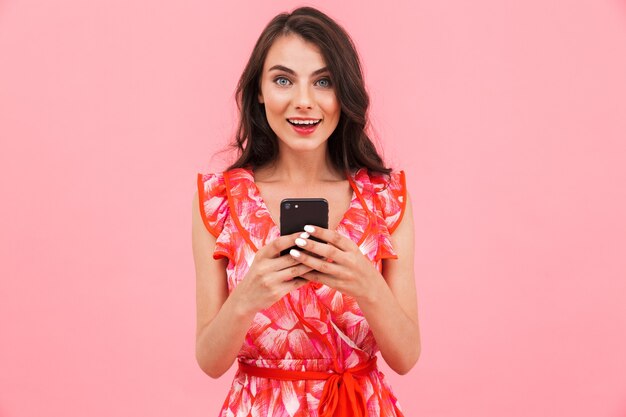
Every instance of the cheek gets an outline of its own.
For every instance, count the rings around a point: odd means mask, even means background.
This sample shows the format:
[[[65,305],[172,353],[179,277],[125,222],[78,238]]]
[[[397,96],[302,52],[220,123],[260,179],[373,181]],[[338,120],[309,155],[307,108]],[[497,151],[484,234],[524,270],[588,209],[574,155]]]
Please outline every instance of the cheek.
[[[282,94],[274,92],[270,92],[270,93],[264,96],[265,102],[266,112],[271,113],[284,113],[285,109],[289,102],[289,98]]]
[[[334,94],[329,94],[327,95],[321,96],[318,102],[322,108],[325,113],[329,116],[333,116],[339,113],[340,109],[339,103]]]

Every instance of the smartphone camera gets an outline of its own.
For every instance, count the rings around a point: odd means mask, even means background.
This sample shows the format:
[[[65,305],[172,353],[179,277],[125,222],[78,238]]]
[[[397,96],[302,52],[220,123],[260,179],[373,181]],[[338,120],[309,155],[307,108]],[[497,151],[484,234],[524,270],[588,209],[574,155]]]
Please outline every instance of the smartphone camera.
[[[285,209],[288,210],[291,208],[291,204],[289,203],[285,203],[284,206]]]

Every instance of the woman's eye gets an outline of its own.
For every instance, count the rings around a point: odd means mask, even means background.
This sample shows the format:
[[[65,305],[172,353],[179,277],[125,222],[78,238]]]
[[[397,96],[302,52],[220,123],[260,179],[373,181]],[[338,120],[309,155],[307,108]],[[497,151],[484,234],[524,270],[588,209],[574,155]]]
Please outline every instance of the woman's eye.
[[[290,80],[284,77],[281,76],[274,79],[274,82],[280,86],[287,86],[291,83]],[[321,87],[326,88],[331,87],[332,84],[330,79],[328,78],[323,78],[317,81],[317,82]]]
[[[281,86],[285,86],[288,85],[289,81],[287,78],[283,77],[278,77],[273,81],[275,82],[279,85]],[[281,81],[285,81],[286,82],[281,82]]]
[[[331,86],[331,82],[330,79],[327,78],[323,78],[321,79],[317,82],[322,84],[319,84],[323,87],[329,87]]]

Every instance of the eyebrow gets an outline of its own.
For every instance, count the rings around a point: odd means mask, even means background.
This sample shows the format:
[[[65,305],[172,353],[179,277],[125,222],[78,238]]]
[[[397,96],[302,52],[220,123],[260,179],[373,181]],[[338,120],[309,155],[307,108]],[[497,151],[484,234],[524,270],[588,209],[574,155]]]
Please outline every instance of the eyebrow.
[[[274,70],[280,70],[288,73],[294,75],[296,74],[295,71],[289,68],[282,65],[275,65],[268,69],[268,72]],[[319,69],[312,72],[310,76],[314,76],[321,73],[328,72],[328,67],[324,67]]]

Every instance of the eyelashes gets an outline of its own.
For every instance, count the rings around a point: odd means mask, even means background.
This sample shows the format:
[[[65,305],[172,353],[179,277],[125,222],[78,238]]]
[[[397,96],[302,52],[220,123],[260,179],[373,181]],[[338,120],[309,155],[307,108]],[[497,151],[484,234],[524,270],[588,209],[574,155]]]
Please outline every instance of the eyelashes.
[[[273,82],[280,86],[286,86],[287,84],[279,82],[282,80],[284,80],[290,82],[286,77],[285,77],[279,76],[281,77],[276,77]]]
[[[323,78],[319,80],[318,81],[318,82],[323,81],[325,81],[327,83],[325,87],[331,87],[333,85],[330,79],[331,78]]]
[[[287,77],[281,76],[277,76],[279,77],[274,78],[273,82],[279,86],[282,87],[288,86],[291,82]],[[330,78],[326,77],[324,77],[316,81],[316,85],[317,84],[324,81],[325,85],[321,85],[322,88],[329,88],[333,86],[333,84]],[[289,83],[282,83],[279,81],[284,80],[288,82]]]

